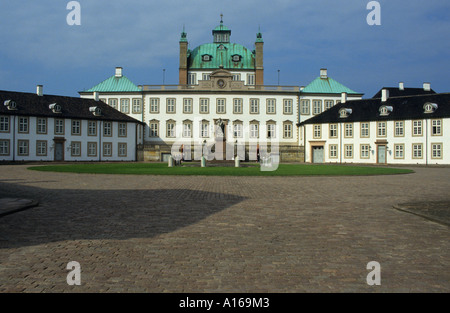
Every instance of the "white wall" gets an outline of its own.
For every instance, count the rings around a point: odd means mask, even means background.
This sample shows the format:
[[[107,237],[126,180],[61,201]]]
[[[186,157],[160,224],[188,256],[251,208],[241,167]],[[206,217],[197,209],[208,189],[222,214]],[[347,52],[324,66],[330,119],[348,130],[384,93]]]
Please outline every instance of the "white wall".
[[[404,121],[404,136],[395,136],[395,121],[386,121],[387,131],[385,138],[377,135],[377,122],[373,121],[369,123],[369,138],[361,138],[360,133],[361,122],[353,122],[353,138],[346,138],[343,136],[344,128],[344,123],[338,123],[338,138],[329,138],[329,124],[322,124],[322,138],[313,138],[314,124],[309,124],[305,126],[306,133],[305,158],[305,162],[312,162],[312,145],[321,145],[324,141],[324,163],[377,163],[377,146],[376,142],[381,142],[386,141],[387,150],[386,159],[387,164],[450,164],[450,118],[442,119],[441,131],[441,135],[433,136],[432,131],[431,119],[427,120],[422,120],[422,136],[413,136],[413,120],[408,120]],[[422,158],[413,158],[413,144],[422,144]],[[433,158],[432,153],[432,144],[441,144],[441,158]],[[371,150],[369,154],[369,158],[361,158],[361,145],[370,145]],[[347,144],[353,145],[353,158],[345,158],[345,153],[344,146]],[[404,154],[403,158],[397,158],[395,154],[395,145],[403,145],[404,149]],[[330,158],[329,149],[333,144],[338,146],[338,158]]]
[[[88,120],[81,120],[81,135],[72,135],[71,129],[72,125],[71,119],[64,119],[64,134],[55,134],[55,118],[46,118],[47,122],[47,134],[37,134],[37,117],[29,117],[29,129],[28,133],[18,133],[18,116],[10,116],[10,129],[8,133],[0,133],[0,139],[8,139],[10,143],[9,155],[6,156],[0,155],[0,160],[13,161],[53,161],[55,153],[55,139],[61,138],[65,139],[64,144],[64,161],[104,161],[108,160],[113,161],[132,161],[136,160],[136,135],[137,123],[127,123],[127,137],[118,137],[119,122],[112,122],[112,137],[103,137],[103,121],[97,121],[97,136],[88,136]],[[28,140],[28,155],[18,155],[18,140]],[[112,157],[104,157],[102,153],[102,146],[103,142],[112,142]],[[47,141],[46,155],[41,156],[36,154],[37,145],[37,141]],[[72,152],[70,147],[72,142],[81,142],[81,156],[72,156]],[[88,142],[97,142],[97,156],[88,156]],[[118,155],[118,143],[127,143],[127,151],[125,157]]]

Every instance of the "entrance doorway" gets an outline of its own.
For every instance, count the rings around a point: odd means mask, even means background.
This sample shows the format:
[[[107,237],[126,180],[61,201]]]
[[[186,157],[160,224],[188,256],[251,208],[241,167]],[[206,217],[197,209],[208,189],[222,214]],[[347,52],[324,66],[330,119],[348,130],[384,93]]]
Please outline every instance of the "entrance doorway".
[[[380,164],[386,164],[386,145],[377,145],[377,163]]]
[[[54,141],[54,161],[64,161],[64,145],[65,139],[63,138],[55,138]]]
[[[324,147],[322,146],[314,146],[313,145],[312,150],[313,163],[323,163],[324,161]]]

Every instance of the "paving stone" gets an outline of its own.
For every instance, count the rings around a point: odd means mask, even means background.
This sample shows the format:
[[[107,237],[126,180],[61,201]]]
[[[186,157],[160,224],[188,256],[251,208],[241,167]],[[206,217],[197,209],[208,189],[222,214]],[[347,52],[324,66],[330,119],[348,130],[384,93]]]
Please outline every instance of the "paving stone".
[[[3,165],[0,169],[0,198],[31,199],[39,202],[39,207],[0,217],[0,268],[0,292],[449,292],[450,230],[446,225],[394,209],[399,204],[445,203],[450,201],[450,168],[414,168],[415,174],[388,176],[349,177],[236,177],[101,175],[39,172],[27,170],[25,165]],[[367,286],[367,264],[370,260],[381,263],[381,286]],[[74,260],[81,264],[81,286],[68,286],[66,264]],[[449,214],[442,205],[443,214]]]

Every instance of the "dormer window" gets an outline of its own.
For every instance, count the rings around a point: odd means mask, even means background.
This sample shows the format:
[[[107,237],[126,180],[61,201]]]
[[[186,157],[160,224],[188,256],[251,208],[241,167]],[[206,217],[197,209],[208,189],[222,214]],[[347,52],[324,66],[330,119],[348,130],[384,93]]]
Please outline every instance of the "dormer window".
[[[4,100],[4,104],[8,109],[9,110],[17,110],[17,105],[15,101],[11,100],[6,100],[5,102]]]
[[[425,103],[423,109],[424,107],[424,113],[433,113],[437,110],[438,106],[436,103],[432,103],[429,102]]]
[[[237,55],[233,55],[232,57],[232,61],[235,62],[240,62],[241,60],[241,56],[236,54]]]
[[[351,113],[352,115],[352,109],[345,108],[341,108],[343,109],[339,110],[339,117],[342,118],[347,118]]]
[[[61,113],[62,111],[62,110],[61,106],[55,103],[54,104],[50,104],[49,107],[49,109],[51,109],[53,113]]]
[[[202,61],[208,62],[211,61],[211,57],[212,59],[211,55],[206,54],[202,56]]]
[[[380,114],[380,116],[387,116],[393,111],[393,107],[392,106],[388,106],[382,105],[384,106],[381,106],[379,110]]]
[[[96,116],[101,116],[101,108],[97,107],[90,107],[89,110],[91,112]]]

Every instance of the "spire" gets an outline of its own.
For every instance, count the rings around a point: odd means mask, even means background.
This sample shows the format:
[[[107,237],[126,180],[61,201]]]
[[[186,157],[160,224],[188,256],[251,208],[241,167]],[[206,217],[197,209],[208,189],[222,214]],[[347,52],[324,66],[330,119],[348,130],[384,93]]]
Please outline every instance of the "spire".
[[[183,28],[180,39],[180,42],[187,42],[187,33],[185,31],[185,26],[183,23]]]
[[[258,28],[258,33],[256,34],[257,40],[256,38],[256,42],[263,42],[262,34],[260,28],[260,24]]]

